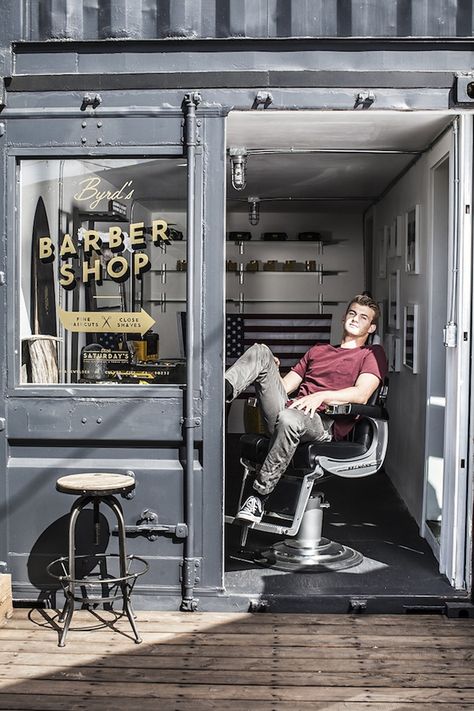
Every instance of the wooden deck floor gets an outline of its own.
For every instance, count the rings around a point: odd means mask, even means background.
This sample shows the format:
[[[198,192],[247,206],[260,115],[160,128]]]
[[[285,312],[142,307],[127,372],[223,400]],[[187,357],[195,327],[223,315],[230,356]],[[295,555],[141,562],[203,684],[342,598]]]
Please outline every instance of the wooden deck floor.
[[[88,612],[75,612],[65,648],[59,648],[54,611],[18,610],[0,631],[0,709],[91,711],[117,710],[162,711],[298,711],[362,711],[369,710],[393,711],[474,710],[474,619],[448,619],[442,616],[301,615],[154,612],[138,614],[138,625],[144,642],[138,646],[130,639],[128,622],[121,620],[112,629],[110,613],[97,613],[108,622],[107,626]]]

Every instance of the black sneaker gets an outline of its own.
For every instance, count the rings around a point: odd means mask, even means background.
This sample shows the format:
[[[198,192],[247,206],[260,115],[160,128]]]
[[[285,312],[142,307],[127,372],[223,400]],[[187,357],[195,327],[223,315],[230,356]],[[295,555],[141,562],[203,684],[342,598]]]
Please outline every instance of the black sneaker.
[[[261,520],[264,512],[262,499],[255,495],[251,495],[245,502],[237,514],[235,518],[239,520],[247,521],[253,523],[259,523]]]

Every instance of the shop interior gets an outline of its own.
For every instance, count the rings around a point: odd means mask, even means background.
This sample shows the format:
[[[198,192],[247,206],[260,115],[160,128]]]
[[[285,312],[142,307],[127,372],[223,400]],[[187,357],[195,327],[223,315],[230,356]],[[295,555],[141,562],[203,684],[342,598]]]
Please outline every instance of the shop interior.
[[[81,160],[26,160],[21,163],[20,331],[22,342],[20,383],[50,384],[62,383],[85,384],[183,384],[185,380],[183,326],[186,307],[186,163],[185,159],[119,159],[96,158]],[[81,323],[74,323],[72,314],[83,314]],[[117,324],[112,314],[123,314]]]
[[[287,570],[260,560],[260,553],[286,537],[230,523],[237,507],[243,468],[235,456],[242,433],[258,429],[260,423],[245,395],[233,402],[227,414],[226,539],[226,589],[232,593],[259,597],[314,596],[330,600],[379,595],[434,598],[452,594],[458,583],[443,570],[443,535],[451,524],[446,515],[448,463],[445,459],[446,377],[446,350],[442,335],[450,310],[449,272],[453,167],[452,115],[435,112],[232,112],[227,121],[227,363],[231,364],[243,349],[258,340],[268,343],[280,360],[283,373],[317,340],[340,343],[342,318],[351,296],[368,290],[382,310],[376,337],[384,346],[389,363],[389,445],[382,470],[371,476],[349,479],[336,476],[324,477],[317,486],[330,506],[324,510],[323,536],[362,552],[363,561],[345,570],[304,567]],[[293,326],[291,342],[281,337],[288,325]],[[294,333],[296,324],[302,323],[301,333]]]

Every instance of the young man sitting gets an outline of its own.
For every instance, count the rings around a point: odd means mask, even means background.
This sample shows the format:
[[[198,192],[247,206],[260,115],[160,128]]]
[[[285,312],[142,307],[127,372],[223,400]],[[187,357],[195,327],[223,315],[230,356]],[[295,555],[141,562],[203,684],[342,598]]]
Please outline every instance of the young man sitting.
[[[266,345],[256,343],[247,350],[225,374],[225,399],[229,403],[253,382],[268,432],[271,436],[268,453],[253,483],[254,494],[247,499],[235,517],[239,520],[258,523],[263,516],[265,501],[287,468],[299,443],[309,441],[326,441],[343,439],[351,430],[355,422],[348,418],[336,422],[324,413],[326,406],[334,404],[356,403],[365,404],[387,374],[387,361],[382,345],[365,345],[369,335],[375,331],[379,310],[378,304],[368,295],[356,295],[349,304],[343,320],[343,333],[340,345],[334,346],[327,344],[313,346],[293,368],[282,378],[279,373],[278,362]],[[296,395],[291,400],[288,396],[296,391]]]

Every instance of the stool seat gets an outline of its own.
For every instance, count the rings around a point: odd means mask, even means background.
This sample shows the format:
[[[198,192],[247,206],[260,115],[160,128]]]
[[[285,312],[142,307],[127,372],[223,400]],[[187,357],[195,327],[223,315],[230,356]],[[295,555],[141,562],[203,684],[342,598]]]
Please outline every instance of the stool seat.
[[[128,493],[135,488],[135,478],[126,474],[120,474],[104,472],[94,472],[90,473],[81,473],[62,476],[56,481],[56,488],[59,492],[78,495],[79,494],[91,496],[102,496]]]

